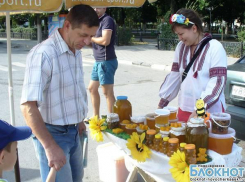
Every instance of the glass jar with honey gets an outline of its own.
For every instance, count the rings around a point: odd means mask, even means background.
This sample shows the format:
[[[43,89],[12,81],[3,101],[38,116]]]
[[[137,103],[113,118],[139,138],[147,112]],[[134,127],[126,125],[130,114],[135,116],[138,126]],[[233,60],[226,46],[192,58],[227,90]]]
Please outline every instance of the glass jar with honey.
[[[132,135],[133,132],[137,132],[136,131],[137,124],[133,123],[131,124],[127,124],[125,128],[127,134]]]
[[[162,108],[165,109],[166,109],[170,111],[169,120],[171,120],[175,121],[177,118],[177,112],[178,108],[176,107],[171,106],[167,106],[167,107]]]
[[[147,132],[145,131],[149,129],[149,127],[148,126],[143,124],[138,124],[140,125],[136,127],[137,132],[138,134],[142,134],[143,132]]]
[[[117,99],[115,103],[114,104],[113,109],[113,113],[117,113],[119,116],[120,123],[124,120],[129,120],[130,122],[130,118],[132,115],[132,107],[131,103],[127,100],[127,96],[117,96]]]
[[[159,134],[156,134],[153,142],[154,143],[153,150],[158,151],[160,150],[161,144],[162,139],[161,134],[157,133]]]
[[[145,118],[146,116],[146,123],[150,129],[155,129],[155,118],[156,114],[154,113],[148,113],[150,114],[146,114]]]
[[[124,130],[125,132],[126,130],[126,128],[125,128],[127,124],[128,124],[132,123],[128,120],[124,120],[119,124],[120,126],[120,128]]]
[[[153,147],[153,142],[156,132],[156,130],[150,129],[146,131],[146,146],[147,146],[152,149]]]
[[[179,148],[180,152],[185,152],[185,149],[186,143],[180,143],[180,147]]]
[[[169,137],[163,137],[162,144],[160,150],[161,153],[166,154],[167,154],[168,148],[168,143]]]
[[[171,123],[170,138],[178,138],[180,143],[185,142],[185,138],[186,130],[185,130],[186,128],[184,124],[182,126],[182,123]]]
[[[208,148],[208,142],[209,132],[207,127],[205,123],[203,118],[192,118],[191,117],[190,122],[187,123],[186,136],[185,134],[186,143],[189,144],[194,144],[197,152],[198,150],[199,152],[199,148]]]
[[[168,141],[168,149],[167,156],[170,157],[171,157],[174,152],[178,152],[177,151],[179,147],[179,139],[177,138],[170,138]]]
[[[231,122],[231,118],[230,114],[226,113],[211,113],[211,117],[210,118],[212,126],[211,129],[212,127],[212,133],[217,134],[227,134],[228,132],[228,128]]]
[[[193,144],[189,144],[185,145],[185,155],[186,161],[188,165],[192,164],[196,164],[197,160],[196,159],[196,154],[195,145]]]
[[[159,109],[155,110],[155,115],[156,113],[155,120],[155,124],[162,125],[168,125],[169,123],[169,119],[170,111],[166,109]]]

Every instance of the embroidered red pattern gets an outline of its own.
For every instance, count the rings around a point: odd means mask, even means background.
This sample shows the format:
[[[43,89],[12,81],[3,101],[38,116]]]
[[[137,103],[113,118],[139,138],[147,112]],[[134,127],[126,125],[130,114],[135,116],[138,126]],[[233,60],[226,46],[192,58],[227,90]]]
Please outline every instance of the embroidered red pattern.
[[[171,71],[175,72],[179,72],[179,64],[175,62],[172,64],[172,68]]]
[[[209,71],[209,74],[210,78],[214,77],[218,77],[225,76],[226,79],[227,75],[227,68],[225,67],[214,67],[213,69],[212,67]]]

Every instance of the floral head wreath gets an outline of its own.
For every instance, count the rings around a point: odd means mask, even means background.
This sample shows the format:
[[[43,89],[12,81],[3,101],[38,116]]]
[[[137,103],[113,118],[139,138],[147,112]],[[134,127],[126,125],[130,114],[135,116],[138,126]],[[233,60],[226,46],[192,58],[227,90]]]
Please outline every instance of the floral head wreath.
[[[188,21],[190,20],[183,15],[181,14],[173,14],[170,18],[169,22],[171,23],[169,24],[175,23],[184,24],[188,26],[189,24],[193,24],[194,26],[194,23],[190,21]]]

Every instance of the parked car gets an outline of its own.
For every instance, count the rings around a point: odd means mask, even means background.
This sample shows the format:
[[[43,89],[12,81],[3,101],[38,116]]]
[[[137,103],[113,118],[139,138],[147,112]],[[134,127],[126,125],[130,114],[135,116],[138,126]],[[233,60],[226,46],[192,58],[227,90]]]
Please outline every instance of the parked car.
[[[237,138],[245,140],[245,55],[238,60],[238,61],[233,64],[228,66],[227,70],[227,81],[225,91],[225,95],[227,106],[226,112],[230,114],[231,116],[231,123],[230,127],[234,128],[236,131],[236,136]]]

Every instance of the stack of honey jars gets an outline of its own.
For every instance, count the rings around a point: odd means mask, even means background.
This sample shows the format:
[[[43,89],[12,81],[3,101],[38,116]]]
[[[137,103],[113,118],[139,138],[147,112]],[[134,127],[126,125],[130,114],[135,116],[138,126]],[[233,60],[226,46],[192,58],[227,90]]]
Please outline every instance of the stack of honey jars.
[[[234,129],[229,127],[229,126],[231,122],[231,118],[230,114],[226,113],[212,113],[210,119],[211,123],[210,127],[211,127],[209,135],[209,139],[208,148],[222,155],[226,155],[232,152],[232,148],[234,139],[236,133]]]

